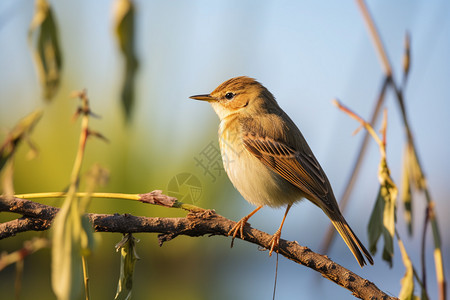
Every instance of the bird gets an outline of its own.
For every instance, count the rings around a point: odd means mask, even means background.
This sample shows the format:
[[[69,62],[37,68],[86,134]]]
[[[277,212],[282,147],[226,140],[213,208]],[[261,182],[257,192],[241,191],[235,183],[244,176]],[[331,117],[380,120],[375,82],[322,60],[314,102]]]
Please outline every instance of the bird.
[[[366,264],[365,257],[369,263],[373,265],[373,260],[370,254],[352,230],[340,211],[330,183],[326,175],[297,126],[278,104],[271,92],[255,79],[245,76],[238,76],[225,81],[210,93],[191,96],[191,99],[209,102],[220,119],[219,132],[219,142],[224,168],[230,180],[246,201],[256,206],[254,210],[234,225],[228,233],[233,242],[238,233],[244,239],[243,230],[249,219],[264,206],[273,207],[286,207],[281,224],[270,240],[269,257],[275,249],[277,253],[282,229],[288,213],[294,203],[307,199],[316,205],[327,215],[361,267]]]

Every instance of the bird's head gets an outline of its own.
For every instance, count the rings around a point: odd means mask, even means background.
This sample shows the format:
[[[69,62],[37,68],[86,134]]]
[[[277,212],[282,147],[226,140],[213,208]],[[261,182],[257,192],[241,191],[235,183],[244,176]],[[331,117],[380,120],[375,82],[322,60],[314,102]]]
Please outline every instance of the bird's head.
[[[206,101],[210,103],[221,120],[234,113],[254,113],[264,106],[265,102],[270,101],[275,101],[273,97],[267,89],[254,79],[246,76],[240,76],[225,81],[209,94],[196,95],[189,97],[192,99]]]

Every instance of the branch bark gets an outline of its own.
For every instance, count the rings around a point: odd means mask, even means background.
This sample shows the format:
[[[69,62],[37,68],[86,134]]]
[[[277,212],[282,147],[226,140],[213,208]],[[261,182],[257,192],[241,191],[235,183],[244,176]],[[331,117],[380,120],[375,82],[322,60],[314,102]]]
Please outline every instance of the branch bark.
[[[235,222],[217,214],[211,210],[190,212],[183,218],[140,217],[127,214],[122,215],[116,214],[112,215],[91,213],[87,215],[96,232],[108,232],[129,233],[148,232],[159,233],[158,237],[160,245],[175,238],[180,235],[195,237],[206,235],[213,236],[213,235],[226,236],[229,230],[234,226]],[[288,241],[281,239],[278,253],[297,263],[308,267],[318,272],[324,277],[349,290],[356,297],[363,299],[398,299],[384,293],[373,283],[332,261],[326,256],[318,254],[306,247],[300,245],[296,242]],[[6,198],[0,196],[0,211],[22,214],[22,218],[0,224],[0,240],[25,231],[40,231],[49,229],[52,221],[59,209],[54,207],[19,198]],[[270,245],[271,235],[246,225],[244,229],[244,240],[268,249]]]

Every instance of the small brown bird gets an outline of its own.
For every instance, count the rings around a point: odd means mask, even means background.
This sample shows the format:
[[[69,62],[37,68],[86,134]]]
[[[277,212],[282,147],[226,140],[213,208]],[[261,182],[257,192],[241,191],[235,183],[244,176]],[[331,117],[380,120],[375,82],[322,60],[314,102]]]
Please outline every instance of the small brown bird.
[[[265,87],[252,78],[242,76],[227,80],[209,94],[191,96],[190,98],[209,102],[221,120],[219,130],[219,140],[224,167],[231,181],[235,187],[247,201],[257,206],[255,210],[243,218],[229,231],[228,235],[233,235],[233,241],[238,232],[243,239],[243,229],[249,218],[265,205],[272,207],[288,206],[280,226],[271,239],[269,256],[278,247],[281,231],[286,217],[292,205],[304,198],[308,199],[324,211],[331,221],[357,260],[362,268],[366,263],[361,250],[371,265],[373,260],[370,254],[350,228],[340,211],[330,184],[324,172],[297,126],[279,106],[274,97]]]

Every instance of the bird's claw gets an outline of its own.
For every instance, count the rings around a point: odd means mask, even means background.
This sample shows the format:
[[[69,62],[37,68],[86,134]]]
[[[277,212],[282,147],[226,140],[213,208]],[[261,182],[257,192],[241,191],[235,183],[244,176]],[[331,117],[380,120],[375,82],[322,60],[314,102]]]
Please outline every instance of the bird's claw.
[[[280,240],[281,232],[279,229],[272,237],[269,243],[270,247],[269,256],[271,256],[274,249],[276,249],[275,252],[278,252],[279,240]]]
[[[240,238],[243,239],[244,239],[243,229],[246,224],[248,219],[244,218],[239,221],[231,228],[227,234],[228,236],[232,236],[231,246],[232,248],[234,244],[234,240],[239,232],[240,234]]]

